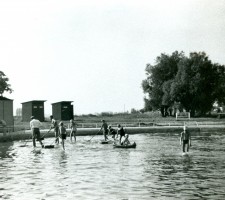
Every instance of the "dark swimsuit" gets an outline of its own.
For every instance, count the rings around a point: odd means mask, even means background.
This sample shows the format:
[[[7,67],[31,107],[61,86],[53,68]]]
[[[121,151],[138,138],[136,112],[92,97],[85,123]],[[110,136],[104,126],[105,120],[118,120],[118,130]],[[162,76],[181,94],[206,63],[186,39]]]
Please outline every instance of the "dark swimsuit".
[[[189,140],[183,140],[183,144],[188,144],[189,142]]]
[[[123,128],[121,127],[118,131],[118,133],[121,137],[124,136],[125,136],[125,132]]]
[[[115,129],[111,128],[110,127],[109,131],[112,136],[112,138],[115,138],[116,133]]]

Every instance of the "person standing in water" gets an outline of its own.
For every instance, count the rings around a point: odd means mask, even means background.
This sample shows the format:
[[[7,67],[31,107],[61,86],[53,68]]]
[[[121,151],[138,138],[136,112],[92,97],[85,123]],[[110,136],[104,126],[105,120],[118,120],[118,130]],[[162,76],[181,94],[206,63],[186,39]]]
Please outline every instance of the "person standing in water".
[[[71,128],[70,133],[70,140],[72,143],[72,135],[74,137],[75,143],[76,141],[76,135],[77,129],[75,121],[72,119],[70,121],[70,130]]]
[[[123,128],[119,123],[118,126],[116,138],[118,138],[118,135],[120,135],[119,142],[121,145],[121,141],[124,136],[125,138],[125,132]]]
[[[52,114],[50,117],[51,123],[50,130],[53,129],[54,129],[55,137],[55,143],[59,144],[59,127],[57,121],[53,118]]]
[[[108,135],[108,126],[105,120],[102,120],[102,125],[100,131],[99,129],[99,133],[102,129],[103,130],[103,134],[105,142],[107,139],[108,141],[107,133]]]
[[[115,141],[116,137],[115,139],[116,134],[116,130],[114,128],[113,129],[111,125],[108,126],[109,134],[110,135],[112,135],[112,137]]]
[[[64,126],[63,122],[60,122],[59,125],[60,125],[59,128],[59,133],[62,140],[62,146],[64,151],[65,149],[65,144],[64,146],[65,142],[64,141],[66,140],[66,136],[67,132],[66,134],[66,128]]]
[[[32,137],[33,143],[33,147],[36,147],[36,143],[35,139],[37,139],[42,147],[43,148],[44,146],[41,140],[40,135],[40,128],[42,125],[40,121],[33,116],[31,116],[30,127],[32,131]]]
[[[182,148],[184,154],[185,152],[185,148],[187,151],[188,152],[189,152],[189,148],[191,145],[191,135],[187,127],[185,126],[184,125],[183,130],[181,133],[180,140],[180,146],[182,143]]]

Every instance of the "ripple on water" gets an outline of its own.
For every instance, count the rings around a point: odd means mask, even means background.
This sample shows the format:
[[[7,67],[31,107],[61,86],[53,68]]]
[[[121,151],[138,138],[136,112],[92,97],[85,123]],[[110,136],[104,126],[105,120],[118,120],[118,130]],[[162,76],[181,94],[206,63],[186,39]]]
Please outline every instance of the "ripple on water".
[[[193,137],[192,147],[190,153],[186,156],[181,155],[179,143],[179,136],[166,136],[146,134],[141,135],[131,135],[129,139],[137,141],[137,149],[121,149],[113,148],[111,144],[102,145],[98,141],[103,138],[97,135],[89,142],[85,141],[85,137],[77,137],[77,143],[71,143],[66,140],[66,151],[63,151],[61,145],[51,149],[42,149],[40,154],[32,152],[33,148],[31,143],[26,147],[19,147],[20,143],[18,142],[6,144],[0,147],[0,154],[1,158],[0,167],[0,197],[3,199],[34,199],[71,199],[181,199],[225,199],[225,169],[224,146],[221,140],[225,141],[225,137],[221,136],[217,137]],[[44,140],[46,144],[52,143],[52,138]]]

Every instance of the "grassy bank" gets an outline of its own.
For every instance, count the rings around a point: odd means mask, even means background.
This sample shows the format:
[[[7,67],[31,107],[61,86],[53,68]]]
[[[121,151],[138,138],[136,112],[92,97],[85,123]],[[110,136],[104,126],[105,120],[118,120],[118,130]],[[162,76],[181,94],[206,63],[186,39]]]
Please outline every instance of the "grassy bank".
[[[181,125],[184,123],[194,124],[199,123],[204,124],[213,124],[211,123],[218,124],[225,123],[225,118],[220,119],[216,117],[218,116],[216,115],[211,115],[210,117],[192,118],[191,119],[183,118],[176,120],[176,118],[172,116],[165,117],[161,117],[160,113],[156,112],[150,112],[152,113],[148,113],[126,114],[128,113],[122,114],[115,114],[100,116],[102,115],[83,115],[75,116],[74,118],[76,122],[81,129],[82,127],[89,128],[96,128],[101,126],[101,121],[102,119],[106,120],[108,124],[113,124],[111,125],[115,126],[119,123],[125,126],[129,126],[133,127],[138,126],[154,126]],[[22,122],[22,118],[15,118],[15,124],[14,122],[15,127],[21,128],[24,129],[29,129],[29,122]],[[44,129],[48,129],[50,126],[50,121],[51,120],[47,119],[42,123]],[[69,121],[64,121],[65,125],[69,125]]]

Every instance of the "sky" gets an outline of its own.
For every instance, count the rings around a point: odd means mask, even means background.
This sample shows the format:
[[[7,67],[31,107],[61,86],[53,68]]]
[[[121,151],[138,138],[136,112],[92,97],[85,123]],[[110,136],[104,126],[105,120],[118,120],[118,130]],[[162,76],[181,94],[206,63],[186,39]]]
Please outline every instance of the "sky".
[[[129,111],[133,108],[138,110],[144,107],[144,94],[141,86],[142,80],[146,79],[145,68],[147,63],[154,65],[157,56],[163,53],[170,54],[175,51],[183,51],[187,57],[190,52],[199,52],[204,51],[214,63],[225,64],[225,0],[104,0],[0,0],[0,71],[4,72],[9,79],[9,83],[14,90],[12,94],[4,93],[5,97],[13,99],[14,113],[16,109],[23,107],[21,103],[34,100],[45,100],[45,114],[52,114],[52,103],[63,101],[73,101],[74,109],[74,114],[94,114],[104,112],[120,112]]]

